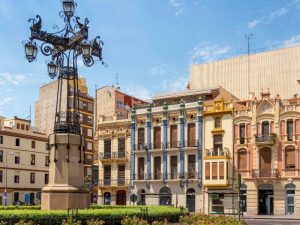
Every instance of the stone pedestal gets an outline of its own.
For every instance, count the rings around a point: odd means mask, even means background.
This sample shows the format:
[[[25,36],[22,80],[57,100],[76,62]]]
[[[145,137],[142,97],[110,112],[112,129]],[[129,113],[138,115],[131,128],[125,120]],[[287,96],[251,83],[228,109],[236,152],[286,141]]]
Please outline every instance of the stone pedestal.
[[[73,209],[77,208],[80,209],[89,207],[90,203],[90,193],[83,190],[84,178],[84,170],[83,166],[84,158],[83,150],[84,142],[82,136],[73,134],[52,134],[49,139],[49,143],[51,148],[50,153],[49,184],[42,189],[41,210]]]

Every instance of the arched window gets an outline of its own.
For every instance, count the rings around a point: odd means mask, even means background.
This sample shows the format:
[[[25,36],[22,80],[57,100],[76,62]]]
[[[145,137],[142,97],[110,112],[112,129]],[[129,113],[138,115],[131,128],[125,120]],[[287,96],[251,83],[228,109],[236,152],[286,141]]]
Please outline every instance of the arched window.
[[[285,186],[286,190],[286,214],[290,215],[295,213],[295,192],[296,186],[294,184],[290,183]]]
[[[287,148],[286,146],[285,153],[285,169],[295,169],[296,167],[296,162],[295,147],[293,146],[288,146]]]
[[[171,205],[172,203],[172,197],[171,190],[170,188],[165,186],[166,187],[162,187],[159,192],[159,201],[160,205]]]
[[[104,205],[110,205],[111,203],[111,194],[109,192],[105,192],[104,195]]]

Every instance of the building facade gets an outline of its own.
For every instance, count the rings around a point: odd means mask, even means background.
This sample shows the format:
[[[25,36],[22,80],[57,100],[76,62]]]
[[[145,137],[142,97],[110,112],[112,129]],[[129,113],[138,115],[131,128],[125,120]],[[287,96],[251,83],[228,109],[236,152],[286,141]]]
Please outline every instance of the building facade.
[[[128,118],[128,114],[133,107],[140,105],[145,105],[145,102],[134,97],[121,92],[119,88],[111,87],[106,86],[97,90],[96,97],[96,104],[95,108],[96,112],[96,116],[95,135],[94,140],[96,148],[94,160],[94,168],[93,175],[94,179],[93,186],[93,200],[99,204],[124,205],[129,204],[129,194],[128,190],[130,177],[129,176],[130,166],[129,162],[130,150],[130,121]]]
[[[233,164],[234,160],[233,147],[233,102],[226,102],[222,99],[219,99],[205,105],[203,113],[203,144],[203,189],[204,193],[203,208],[205,213],[230,214],[238,212],[238,193],[235,187],[235,177]]]
[[[192,212],[198,212],[203,211],[204,207],[203,192],[203,159],[207,159],[203,155],[203,132],[206,128],[203,119],[202,113],[203,109],[203,100],[208,104],[223,97],[231,99],[235,98],[223,89],[208,89],[189,91],[156,96],[152,99],[153,103],[146,108],[133,110],[131,116],[131,137],[130,174],[130,185],[131,195],[137,196],[137,204],[146,205],[170,205],[187,207]]]
[[[79,97],[79,111],[80,115],[81,133],[85,139],[85,157],[84,166],[85,182],[91,182],[92,176],[93,155],[94,149],[93,145],[94,115],[94,98],[88,94],[88,89],[86,85],[86,81],[84,78],[80,77],[78,81]],[[57,89],[58,81],[55,81],[41,87],[39,94],[39,100],[35,104],[35,125],[39,131],[49,135],[53,133],[55,116],[56,107]],[[69,98],[67,92],[67,82],[63,80],[62,85],[62,99],[61,97],[62,105],[66,107],[60,110],[66,111],[68,101],[70,105],[72,111],[73,103],[73,82],[69,83],[70,90],[69,91]],[[74,103],[77,105],[78,103]]]
[[[234,113],[234,150],[236,158],[235,165],[242,177],[241,194],[242,209],[248,215],[266,214],[271,215],[300,215],[300,195],[298,194],[300,182],[299,178],[300,158],[299,149],[300,139],[300,103],[298,98],[285,100],[281,100],[278,95],[273,98],[270,97],[270,92],[263,92],[259,98],[254,98],[248,101],[237,103]]]
[[[0,205],[25,204],[29,204],[31,205],[40,204],[41,194],[41,188],[48,183],[49,175],[48,171],[49,169],[49,152],[47,148],[48,139],[46,135],[35,131],[33,127],[30,126],[30,121],[21,119],[15,117],[11,119],[0,118],[0,193],[1,191],[0,200]]]
[[[192,65],[190,67],[190,86],[191,90],[201,89],[209,87],[221,86],[238,98],[245,100],[249,99],[249,96],[259,96],[262,89],[265,90],[269,88],[271,93],[280,95],[282,99],[287,99],[295,95],[300,93],[299,88],[299,72],[300,66],[298,62],[300,61],[300,45],[293,47],[280,49],[247,55],[200,64]]]

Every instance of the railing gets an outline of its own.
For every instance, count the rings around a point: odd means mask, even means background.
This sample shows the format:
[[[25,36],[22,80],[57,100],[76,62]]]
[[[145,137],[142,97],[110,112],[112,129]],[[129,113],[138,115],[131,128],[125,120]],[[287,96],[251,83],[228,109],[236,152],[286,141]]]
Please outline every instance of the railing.
[[[99,154],[99,158],[100,160],[107,159],[123,159],[128,158],[128,153],[125,151],[119,151],[117,152],[107,152],[101,153]]]
[[[252,176],[255,178],[277,178],[279,177],[279,173],[277,169],[253,169],[252,172]]]
[[[127,186],[129,182],[130,181],[124,178],[116,179],[111,179],[107,178],[105,179],[100,179],[98,184],[100,185],[98,186]]]
[[[275,135],[273,134],[261,134],[259,135],[255,135],[256,144],[257,143],[266,143],[273,144],[275,141]]]
[[[245,137],[240,137],[239,140],[239,144],[245,144],[246,140]]]
[[[231,155],[229,154],[229,150],[228,148],[224,148],[222,149],[212,149],[206,150],[206,156],[227,156]]]
[[[154,142],[152,146],[152,148],[153,150],[162,149],[162,147],[163,147],[161,142]]]
[[[167,143],[167,148],[180,148],[180,141],[172,141],[170,142]]]
[[[134,147],[135,150],[138,151],[143,151],[147,150],[147,145],[145,144],[135,144]]]
[[[196,171],[190,171],[192,172],[187,172],[182,175],[181,177],[179,172],[175,172],[167,173],[166,175],[167,180],[187,179],[197,179],[198,175],[198,172]],[[164,178],[163,173],[159,172],[157,173],[151,173],[150,172],[149,177],[147,173],[139,173],[135,174],[135,179],[138,180],[148,180],[146,179],[153,180],[161,180]]]
[[[187,140],[189,141],[185,141],[185,147],[198,147],[198,140]]]

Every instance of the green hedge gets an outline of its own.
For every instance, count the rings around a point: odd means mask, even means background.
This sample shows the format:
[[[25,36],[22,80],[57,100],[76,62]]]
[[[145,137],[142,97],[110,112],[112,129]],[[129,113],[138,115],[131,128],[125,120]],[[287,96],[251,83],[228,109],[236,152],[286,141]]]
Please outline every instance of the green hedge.
[[[40,210],[41,208],[41,206],[39,205],[30,206],[28,205],[22,205],[18,206],[14,205],[11,205],[7,206],[0,206],[0,210]]]
[[[114,207],[108,206],[100,207],[94,207],[91,209],[83,210],[79,210],[77,215],[73,215],[76,219],[81,220],[85,223],[85,221],[92,219],[100,219],[106,222],[106,224],[120,223],[122,219],[126,216],[132,216],[147,217],[147,221],[161,220],[165,218],[177,222],[179,219],[180,213],[180,209],[175,207],[167,206],[155,206],[139,207],[135,206],[119,207]],[[44,224],[59,224],[68,217],[68,212],[60,210],[61,211],[46,211],[31,209],[19,209],[9,210],[0,210],[0,220],[8,222],[8,224],[13,224],[18,221],[22,219],[27,221],[31,220],[41,225]],[[141,211],[141,208],[148,208],[147,213]]]

